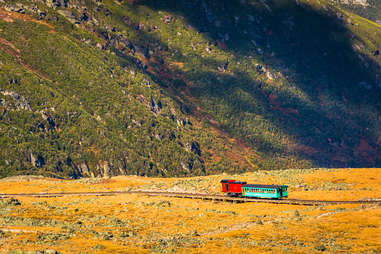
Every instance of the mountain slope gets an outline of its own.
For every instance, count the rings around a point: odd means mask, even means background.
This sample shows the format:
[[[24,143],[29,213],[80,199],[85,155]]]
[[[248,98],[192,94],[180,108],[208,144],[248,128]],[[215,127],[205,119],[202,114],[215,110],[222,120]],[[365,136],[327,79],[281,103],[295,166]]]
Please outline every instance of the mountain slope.
[[[68,1],[64,0],[4,1],[0,2],[0,121],[0,176],[15,174],[45,174],[61,177],[70,177],[127,174],[173,176],[208,174],[221,171],[238,172],[260,168],[278,168],[324,166],[378,166],[381,162],[380,100],[381,86],[380,59],[376,51],[381,48],[381,32],[378,26],[328,2],[320,1],[208,1],[204,0],[160,1]]]
[[[345,0],[331,0],[334,2],[339,5],[343,8],[355,13],[361,16],[379,24],[381,24],[381,2],[376,0],[355,0],[351,1]]]

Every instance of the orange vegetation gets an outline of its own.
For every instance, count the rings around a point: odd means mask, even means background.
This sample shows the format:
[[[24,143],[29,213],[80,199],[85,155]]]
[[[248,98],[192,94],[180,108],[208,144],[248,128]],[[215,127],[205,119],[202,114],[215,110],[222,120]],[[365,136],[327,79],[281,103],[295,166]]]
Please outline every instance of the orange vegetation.
[[[18,198],[22,205],[5,207],[0,201],[0,253],[6,253],[11,250],[40,250],[54,249],[62,253],[258,253],[329,253],[381,253],[381,206],[371,205],[358,205],[302,206],[248,203],[237,204],[187,199],[160,197],[148,197],[143,195],[127,194],[126,195],[94,197]],[[164,179],[129,176],[103,179],[62,180],[34,177],[16,177],[0,180],[0,193],[33,192],[83,191],[100,191],[134,189],[171,190],[216,193],[220,192],[219,180],[226,178],[233,178],[254,183],[277,183],[290,185],[289,198],[332,199],[354,200],[369,198],[381,198],[381,178],[380,169],[332,169],[294,170],[281,171],[260,171],[233,176],[223,175],[201,177]]]

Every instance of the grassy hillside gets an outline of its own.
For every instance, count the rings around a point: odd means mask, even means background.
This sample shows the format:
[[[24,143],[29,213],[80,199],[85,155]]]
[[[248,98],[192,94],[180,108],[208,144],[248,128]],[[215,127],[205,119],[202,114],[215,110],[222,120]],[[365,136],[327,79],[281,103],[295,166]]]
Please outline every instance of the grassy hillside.
[[[348,2],[337,0],[333,0],[333,2],[335,2],[340,5],[344,8],[361,16],[379,24],[381,24],[381,2],[376,0],[351,1],[353,2],[347,1]]]
[[[160,1],[107,0],[101,1],[60,1],[56,0],[20,1],[1,0],[0,6],[0,175],[25,174],[42,174],[59,177],[71,177],[127,174],[173,176],[208,174],[221,171],[238,172],[261,168],[273,169],[316,166],[341,167],[376,166],[381,164],[380,97],[381,93],[380,58],[376,53],[381,47],[381,31],[379,26],[325,1],[208,1],[204,0]]]

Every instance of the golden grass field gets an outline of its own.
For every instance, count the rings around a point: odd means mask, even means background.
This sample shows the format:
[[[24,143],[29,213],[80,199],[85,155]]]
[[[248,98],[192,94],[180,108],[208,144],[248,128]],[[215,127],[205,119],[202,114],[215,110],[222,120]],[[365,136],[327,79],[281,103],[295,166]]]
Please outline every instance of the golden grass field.
[[[23,197],[16,200],[6,199],[0,200],[0,253],[174,253],[345,253],[381,253],[381,206],[373,205],[351,205],[305,206],[257,203],[241,203],[237,204],[198,200],[126,194],[127,195],[108,196],[37,198]],[[220,179],[244,180],[253,183],[282,184],[289,185],[289,198],[337,200],[381,199],[381,169],[321,169],[281,171],[261,171],[236,175],[224,175],[184,178],[151,178],[131,176],[115,177],[108,179],[59,180],[40,177],[13,177],[0,180],[0,193],[20,193],[127,190],[137,189],[144,190],[161,190],[212,193],[220,193]]]

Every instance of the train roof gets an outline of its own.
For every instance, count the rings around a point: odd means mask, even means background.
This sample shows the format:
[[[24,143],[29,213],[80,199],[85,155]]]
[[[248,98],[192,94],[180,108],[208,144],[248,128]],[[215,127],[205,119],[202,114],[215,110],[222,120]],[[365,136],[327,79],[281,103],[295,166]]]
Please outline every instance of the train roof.
[[[286,188],[289,186],[283,185],[272,185],[256,184],[245,184],[243,187],[261,188],[276,189]]]
[[[248,183],[243,181],[238,181],[226,179],[222,180],[221,179],[220,183],[224,183],[235,184],[241,184],[243,185]]]

